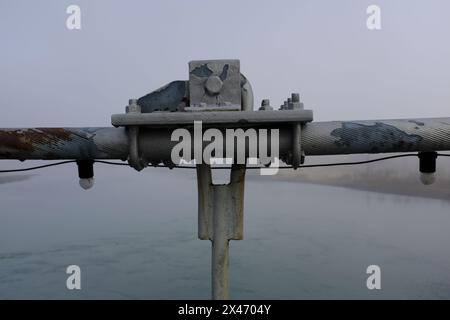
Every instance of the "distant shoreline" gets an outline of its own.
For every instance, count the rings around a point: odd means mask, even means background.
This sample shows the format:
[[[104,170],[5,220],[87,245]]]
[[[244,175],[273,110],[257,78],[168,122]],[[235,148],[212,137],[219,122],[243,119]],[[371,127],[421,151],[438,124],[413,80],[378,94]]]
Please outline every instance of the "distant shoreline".
[[[334,182],[314,181],[308,181],[285,179],[281,179],[279,180],[304,183],[337,187],[341,187],[345,188],[350,189],[375,192],[379,193],[409,196],[441,200],[445,201],[450,202],[450,196],[449,192],[444,192],[433,190],[426,192],[418,190],[412,189],[405,189],[395,185],[387,185],[383,187],[375,186],[367,184],[359,183],[346,183],[348,184]]]
[[[283,181],[305,183],[320,185],[332,186],[365,191],[369,191],[387,194],[392,194],[437,199],[450,202],[450,184],[445,181],[437,181],[434,185],[424,186],[419,180],[418,176],[400,177],[385,179],[382,177],[369,177],[362,175],[358,177],[349,177],[344,174],[340,175],[334,175],[327,176],[310,174],[292,173],[288,174],[284,172],[273,176],[268,176],[272,179]]]

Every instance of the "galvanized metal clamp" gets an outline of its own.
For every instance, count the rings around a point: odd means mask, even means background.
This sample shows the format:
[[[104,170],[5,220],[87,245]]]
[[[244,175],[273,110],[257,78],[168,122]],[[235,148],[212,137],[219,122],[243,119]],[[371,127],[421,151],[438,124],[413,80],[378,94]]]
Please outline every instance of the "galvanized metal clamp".
[[[116,114],[111,117],[112,124],[116,127],[122,126],[127,128],[129,139],[129,162],[132,167],[139,171],[148,165],[148,161],[142,157],[139,151],[139,127],[154,128],[166,128],[192,125],[196,121],[201,121],[203,128],[213,127],[226,128],[265,127],[292,126],[292,150],[287,157],[282,159],[296,168],[304,161],[304,155],[301,146],[302,125],[313,120],[313,114],[311,110],[304,110],[298,94],[293,94],[277,112],[272,109],[268,100],[264,100],[259,110],[268,112],[253,111],[253,94],[250,83],[240,72],[240,65],[239,60],[208,60],[206,61],[190,61],[189,66],[189,81],[175,81],[137,100],[131,100],[125,114]]]

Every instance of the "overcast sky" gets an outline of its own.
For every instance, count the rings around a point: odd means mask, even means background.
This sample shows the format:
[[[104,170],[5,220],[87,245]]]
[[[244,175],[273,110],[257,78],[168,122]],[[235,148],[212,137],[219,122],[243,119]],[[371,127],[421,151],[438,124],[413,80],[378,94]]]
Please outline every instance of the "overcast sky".
[[[57,126],[109,126],[111,113],[122,112],[129,98],[141,96],[173,80],[188,78],[188,60],[236,58],[241,60],[241,70],[252,84],[258,106],[262,98],[270,98],[273,105],[278,107],[290,92],[299,91],[306,107],[315,110],[315,120],[331,120],[450,116],[450,44],[448,40],[450,28],[450,0],[417,1],[407,0],[383,1],[379,0],[307,1],[152,1],[71,0],[33,1],[0,0],[0,127]],[[369,31],[366,26],[366,9],[372,3],[381,7],[382,30]],[[67,30],[66,25],[66,7],[74,3],[81,7],[81,30]]]

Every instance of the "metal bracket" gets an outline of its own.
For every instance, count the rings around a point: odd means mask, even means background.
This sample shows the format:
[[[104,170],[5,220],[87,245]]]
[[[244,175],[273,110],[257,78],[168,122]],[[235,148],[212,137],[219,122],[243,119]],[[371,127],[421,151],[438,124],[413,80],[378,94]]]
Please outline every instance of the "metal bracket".
[[[184,125],[192,125],[194,121],[202,121],[202,125],[205,127],[213,126],[212,127],[222,126],[231,127],[242,127],[266,125],[274,125],[282,123],[304,123],[312,121],[313,115],[311,110],[287,110],[282,112],[276,111],[219,111],[197,112],[165,112],[143,113],[138,113],[116,114],[112,115],[111,119],[113,126],[123,126],[168,127],[176,127]]]
[[[245,173],[245,165],[232,165],[229,184],[221,185],[214,185],[212,182],[211,169],[210,165],[202,164],[197,166],[198,200],[198,237],[202,240],[211,240],[212,244],[212,298],[218,300],[228,299],[229,242],[229,240],[243,240],[243,216]]]
[[[189,62],[189,84],[190,106],[186,111],[203,111],[221,109],[229,111],[233,110],[238,111],[242,110],[241,101],[241,85],[240,60],[202,60],[200,61],[193,61]]]

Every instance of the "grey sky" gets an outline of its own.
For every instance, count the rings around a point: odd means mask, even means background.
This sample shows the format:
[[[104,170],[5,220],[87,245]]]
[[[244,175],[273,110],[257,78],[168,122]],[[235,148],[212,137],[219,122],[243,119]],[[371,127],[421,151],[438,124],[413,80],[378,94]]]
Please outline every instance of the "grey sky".
[[[228,1],[184,0],[145,1],[131,0],[0,0],[0,127],[79,126],[110,126],[110,114],[123,112],[129,98],[138,98],[174,80],[188,78],[188,61],[200,59],[241,59],[241,69],[253,86],[256,106],[267,97],[275,108],[292,92],[300,92],[306,108],[314,110],[315,121],[450,116],[450,0],[320,0],[300,1],[234,0]],[[1,175],[0,254],[4,254],[0,266],[0,297],[73,298],[73,293],[65,289],[65,266],[75,263],[81,265],[87,280],[82,293],[86,297],[133,297],[178,298],[199,298],[209,295],[209,241],[194,240],[197,234],[197,191],[194,171],[150,168],[139,173],[131,168],[97,164],[95,168],[96,185],[87,192],[79,187],[76,164],[69,164],[33,172]],[[336,298],[342,292],[364,298],[369,294],[361,280],[368,264],[379,263],[386,267],[387,289],[382,291],[383,297],[449,297],[448,203],[421,198],[384,196],[380,194],[302,184],[282,183],[264,183],[254,172],[246,185],[245,240],[232,243],[232,290],[243,291],[242,297],[283,298],[321,296]],[[347,181],[360,174],[375,183],[397,183],[408,174],[400,189],[417,177],[417,162],[402,159],[344,171],[339,167],[322,171],[322,175],[346,177]],[[72,4],[80,5],[82,12],[82,30],[72,32],[66,28],[66,7]],[[366,27],[366,10],[369,4],[378,4],[382,11],[382,31],[369,31]],[[439,159],[437,191],[448,190],[448,161]],[[0,169],[28,167],[36,163],[1,160]]]
[[[141,96],[175,79],[187,79],[187,62],[193,59],[240,58],[242,71],[252,82],[257,105],[262,98],[270,98],[273,105],[277,107],[290,92],[299,91],[306,106],[314,110],[316,120],[361,119],[448,116],[450,99],[450,44],[447,39],[450,29],[450,1],[421,1],[401,0],[391,1],[372,0],[314,1],[96,1],[71,0],[35,1],[0,0],[0,127],[43,126],[104,126],[110,124],[110,114],[122,112],[128,98]],[[65,27],[66,6],[77,3],[82,9],[82,31],[70,31]],[[378,4],[382,11],[382,31],[369,31],[366,27],[366,9],[369,4]]]

